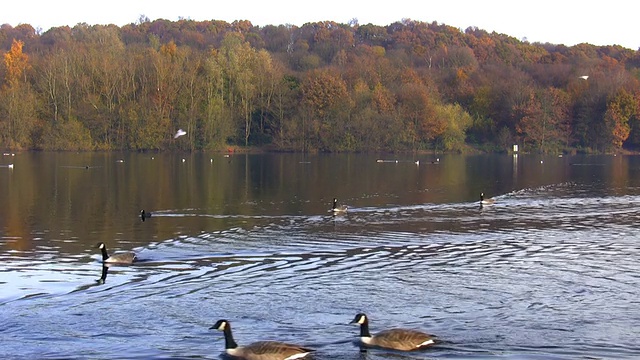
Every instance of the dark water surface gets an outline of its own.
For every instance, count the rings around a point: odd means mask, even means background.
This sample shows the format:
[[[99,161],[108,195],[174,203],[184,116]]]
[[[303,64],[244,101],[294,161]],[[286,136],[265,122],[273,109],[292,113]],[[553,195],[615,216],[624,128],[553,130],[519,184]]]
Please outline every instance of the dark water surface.
[[[224,348],[222,333],[207,329],[221,317],[231,321],[239,345],[272,338],[317,348],[316,359],[640,359],[640,229],[640,156],[447,156],[433,157],[349,155],[330,156],[278,155],[133,154],[101,153],[21,153],[0,158],[0,359],[218,359]],[[436,334],[443,342],[427,351],[402,353],[373,350],[362,354],[354,344],[359,329],[349,323],[357,312],[368,313],[373,332],[390,327],[410,327]],[[101,240],[112,251],[135,250],[142,261],[136,265],[109,267],[104,284],[97,282],[102,273],[101,259],[94,245]],[[348,215],[332,217],[327,211],[334,196],[350,207]],[[497,199],[496,205],[480,208],[478,204],[480,191]],[[138,216],[142,208],[154,214],[143,223]]]

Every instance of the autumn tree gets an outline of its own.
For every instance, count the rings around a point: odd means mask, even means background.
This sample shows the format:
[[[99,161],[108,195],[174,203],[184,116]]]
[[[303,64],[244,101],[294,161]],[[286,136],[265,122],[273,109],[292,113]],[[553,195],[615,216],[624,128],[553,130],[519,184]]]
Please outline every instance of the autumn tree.
[[[455,151],[464,147],[462,139],[488,150],[511,145],[517,136],[531,149],[546,152],[572,146],[585,151],[601,151],[640,144],[640,121],[633,104],[640,92],[640,57],[636,51],[617,46],[539,44],[471,27],[465,31],[435,22],[427,23],[405,19],[386,26],[360,25],[355,21],[345,24],[328,21],[291,25],[258,27],[247,21],[154,20],[144,19],[126,26],[77,24],[73,27],[53,28],[42,34],[29,25],[0,25],[0,47],[4,59],[0,65],[0,147],[85,150],[96,149],[218,149],[227,144],[250,145],[271,145],[279,149],[338,151],[445,149]],[[188,135],[174,141],[172,134],[179,128],[185,128]]]
[[[27,55],[23,53],[24,42],[13,39],[10,51],[4,54],[4,63],[6,71],[6,80],[8,88],[16,86],[22,82],[26,82],[26,71],[29,67],[29,59]]]
[[[526,102],[514,106],[515,117],[519,119],[516,125],[516,131],[522,138],[525,144],[535,149],[539,152],[557,151],[563,146],[567,146],[569,128],[568,127],[569,115],[568,98],[566,93],[554,88],[549,88],[530,92],[530,95]]]
[[[281,85],[281,80],[284,75],[284,70],[281,63],[273,59],[269,53],[265,50],[259,50],[255,55],[255,68],[256,74],[255,78],[256,88],[256,105],[258,121],[255,138],[260,138],[259,142],[255,140],[254,144],[262,144],[270,142],[277,131],[279,124],[279,120],[275,111],[274,103],[277,90],[277,87]]]
[[[337,149],[331,144],[340,144],[348,133],[348,111],[351,106],[351,99],[347,90],[346,84],[337,72],[329,69],[309,74],[302,85],[302,102],[307,110],[307,116],[303,118],[309,122],[303,129],[305,139],[309,139],[312,142],[307,144],[317,149],[328,150]]]
[[[399,116],[405,124],[406,133],[403,137],[408,140],[411,149],[425,148],[428,144],[444,132],[446,125],[442,118],[436,116],[436,108],[438,104],[438,98],[414,70],[406,70],[402,75],[401,79],[402,85],[396,92]]]
[[[607,103],[607,109],[604,115],[604,122],[607,129],[609,130],[606,136],[610,137],[611,145],[616,149],[620,149],[629,136],[631,131],[630,120],[637,118],[640,113],[640,99],[622,88],[618,93],[611,97]]]
[[[466,131],[471,125],[473,121],[472,117],[458,104],[444,104],[436,108],[435,116],[446,125],[443,132],[435,137],[436,142],[439,146],[438,147],[446,151],[452,151],[463,152],[465,145]]]
[[[215,149],[224,145],[227,139],[233,135],[234,125],[232,121],[231,109],[226,104],[228,98],[226,88],[225,72],[223,59],[219,56],[216,50],[212,50],[211,55],[207,57],[203,65],[204,95],[202,109],[203,109],[201,130],[202,134],[203,147],[207,149]]]
[[[217,54],[219,63],[223,65],[226,84],[228,88],[227,104],[232,110],[231,114],[237,114],[234,119],[240,124],[239,128],[243,130],[239,136],[242,144],[248,145],[250,136],[252,131],[252,116],[257,95],[256,81],[257,73],[257,67],[256,50],[250,46],[250,44],[244,40],[241,34],[233,33],[229,33],[224,39],[222,45]]]
[[[36,106],[37,100],[36,93],[32,90],[31,86],[27,81],[27,71],[30,67],[29,58],[23,51],[24,42],[13,40],[10,50],[4,54],[5,84],[0,90],[0,144],[10,148],[27,148],[31,146],[31,133],[33,130],[33,124],[37,121]]]

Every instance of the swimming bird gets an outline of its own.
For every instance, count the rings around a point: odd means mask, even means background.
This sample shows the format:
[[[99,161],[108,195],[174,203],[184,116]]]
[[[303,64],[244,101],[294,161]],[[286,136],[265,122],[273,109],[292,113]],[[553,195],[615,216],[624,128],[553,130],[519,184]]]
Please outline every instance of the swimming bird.
[[[137,260],[135,253],[131,252],[120,253],[109,256],[107,252],[105,244],[103,242],[99,242],[95,247],[101,249],[102,257],[104,263],[115,264],[130,264]]]
[[[152,216],[152,213],[150,212],[146,212],[145,210],[141,210],[140,213],[140,217],[143,222],[148,218]]]
[[[179,129],[174,136],[174,139],[177,139],[179,137],[188,134],[183,129]]]
[[[587,80],[589,77],[590,76],[584,75],[583,76],[579,76],[580,79]]]
[[[353,324],[360,324],[360,339],[363,344],[368,346],[405,351],[417,350],[435,344],[435,336],[424,333],[420,331],[408,329],[391,329],[382,331],[372,336],[369,331],[369,324],[367,316],[359,312],[351,322]]]
[[[334,216],[336,214],[342,214],[346,213],[348,208],[346,205],[342,205],[338,206],[337,203],[337,198],[334,198],[333,201],[332,209],[329,211],[333,212]]]
[[[483,205],[491,205],[495,203],[495,199],[491,198],[484,199],[484,193],[481,193],[480,196],[480,204]]]
[[[232,357],[247,360],[285,360],[302,359],[315,350],[296,345],[274,341],[260,341],[244,346],[238,346],[233,337],[230,323],[226,320],[219,320],[209,329],[215,329],[223,332],[225,339],[225,352]]]

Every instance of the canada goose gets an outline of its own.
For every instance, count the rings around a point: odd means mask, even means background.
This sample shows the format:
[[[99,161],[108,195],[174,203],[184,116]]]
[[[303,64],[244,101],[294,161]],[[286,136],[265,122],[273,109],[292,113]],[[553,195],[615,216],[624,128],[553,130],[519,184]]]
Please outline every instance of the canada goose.
[[[263,341],[255,342],[246,346],[240,346],[234,341],[230,324],[227,320],[219,320],[209,329],[216,329],[224,332],[225,342],[225,352],[232,357],[247,360],[287,360],[300,359],[305,357],[314,350],[296,345],[273,341]]]
[[[417,350],[435,344],[435,336],[424,333],[419,331],[407,329],[391,329],[380,332],[372,336],[369,331],[369,324],[367,316],[363,313],[359,313],[355,317],[351,324],[360,324],[360,339],[362,343],[369,346],[405,351]]]
[[[484,199],[484,193],[481,193],[480,198],[480,204],[483,205],[491,205],[495,203],[495,199],[491,198]]]
[[[108,255],[105,244],[101,242],[96,245],[97,248],[101,249],[103,260],[104,263],[117,264],[130,264],[137,260],[136,258],[136,254],[132,252],[128,252],[116,254],[109,256]]]
[[[143,222],[148,218],[152,216],[152,213],[150,212],[146,212],[145,210],[141,210],[140,213],[140,217]]]
[[[333,201],[332,209],[330,210],[334,213],[332,214],[342,214],[346,213],[348,208],[347,207],[346,205],[342,205],[338,206],[337,203],[337,198],[334,198]]]

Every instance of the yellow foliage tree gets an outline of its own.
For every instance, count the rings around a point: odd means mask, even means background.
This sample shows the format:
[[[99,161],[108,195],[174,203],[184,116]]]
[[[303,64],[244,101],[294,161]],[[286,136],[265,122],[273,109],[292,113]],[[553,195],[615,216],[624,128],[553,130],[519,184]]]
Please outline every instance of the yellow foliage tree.
[[[640,113],[640,104],[634,95],[624,90],[621,90],[607,102],[607,109],[604,117],[605,123],[611,134],[611,144],[616,148],[621,148],[623,144],[629,136],[630,132],[630,120],[635,117]]]
[[[16,40],[14,39],[12,43],[11,48],[8,52],[4,54],[4,62],[6,69],[6,80],[8,85],[12,87],[18,84],[21,78],[24,79],[25,73],[29,66],[28,60],[28,56],[22,52],[24,44],[22,41]]]

